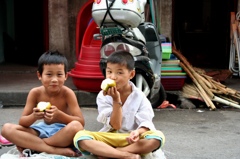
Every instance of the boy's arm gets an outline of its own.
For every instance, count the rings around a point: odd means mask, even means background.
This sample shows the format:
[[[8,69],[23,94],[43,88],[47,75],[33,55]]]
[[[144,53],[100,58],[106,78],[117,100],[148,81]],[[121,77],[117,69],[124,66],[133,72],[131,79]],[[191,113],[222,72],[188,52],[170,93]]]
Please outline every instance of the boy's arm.
[[[130,145],[131,144],[137,142],[140,138],[141,134],[142,134],[147,131],[149,131],[149,129],[144,127],[141,127],[135,130],[131,131],[129,135],[126,139]]]
[[[123,118],[122,112],[123,114],[122,109],[122,102],[120,97],[120,93],[118,92],[116,87],[110,87],[107,92],[108,95],[112,97],[112,111],[110,117],[110,125],[111,125],[113,129],[117,130],[121,129],[122,125],[122,119],[123,121],[122,117]]]
[[[138,111],[135,116],[137,125],[138,125],[138,129],[141,128],[146,128],[150,130],[154,130],[156,129],[153,122],[154,112],[152,108],[151,104],[147,98],[143,98],[142,103],[141,101],[141,105]]]
[[[30,90],[27,97],[26,103],[21,116],[19,120],[19,125],[21,125],[25,127],[29,127],[30,126],[35,122],[40,119],[43,119],[45,113],[41,112],[36,111],[39,109],[35,108],[37,104],[38,88],[34,88]]]
[[[140,135],[146,132],[147,131],[149,131],[149,128],[143,127],[138,128],[137,131],[139,132],[139,136]]]
[[[111,125],[113,129],[117,130],[121,129],[122,125],[122,105],[120,100],[116,100],[118,101],[113,101],[113,109],[112,113],[110,117],[110,125]]]
[[[103,124],[104,126],[105,127],[100,130],[101,131],[106,131],[104,132],[112,131],[113,129],[111,125],[110,124],[110,117],[112,113],[113,109],[112,104],[111,106],[111,101],[110,96],[108,99],[108,97],[103,95],[103,91],[100,91],[98,94],[96,101],[97,103],[98,112],[97,121]]]

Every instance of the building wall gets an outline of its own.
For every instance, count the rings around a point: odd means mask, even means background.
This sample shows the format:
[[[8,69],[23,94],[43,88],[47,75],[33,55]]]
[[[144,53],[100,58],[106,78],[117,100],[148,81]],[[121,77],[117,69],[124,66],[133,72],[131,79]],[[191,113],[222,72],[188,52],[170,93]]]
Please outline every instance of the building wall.
[[[172,39],[172,4],[173,6],[172,0],[159,0],[158,4],[159,12],[158,12],[159,14],[160,24],[158,24],[160,29],[159,28],[159,33],[163,35],[167,38],[168,38],[171,43]]]
[[[0,62],[1,64],[4,60],[4,51],[3,47],[4,49],[3,44],[3,34],[4,28],[3,29],[4,24],[3,26],[4,22],[4,16],[3,16],[4,14],[3,9],[4,9],[3,5],[5,5],[4,1],[0,1]]]
[[[69,68],[73,68],[76,60],[75,47],[75,42],[76,18],[78,13],[80,9],[87,1],[88,0],[70,0],[72,1],[64,0],[49,0],[48,4],[49,20],[49,48],[50,50],[54,50],[56,49],[61,52],[64,53],[67,58],[69,62]]]

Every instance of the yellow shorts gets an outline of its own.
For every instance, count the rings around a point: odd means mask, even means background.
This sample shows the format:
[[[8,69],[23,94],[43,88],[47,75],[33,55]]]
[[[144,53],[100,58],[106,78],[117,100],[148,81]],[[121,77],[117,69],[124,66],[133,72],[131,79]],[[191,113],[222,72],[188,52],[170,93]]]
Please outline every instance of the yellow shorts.
[[[129,133],[122,133],[104,132],[95,132],[84,130],[82,130],[77,133],[76,134],[73,140],[74,142],[74,146],[80,151],[84,154],[88,154],[90,153],[83,150],[84,149],[79,148],[78,143],[78,141],[85,140],[94,140],[101,141],[113,147],[124,147],[128,145],[130,145],[129,144],[126,139],[129,135]],[[164,145],[165,141],[165,137],[163,133],[161,131],[157,130],[153,131],[148,131],[142,134],[141,133],[140,139],[156,139],[162,142],[161,143],[160,148]]]

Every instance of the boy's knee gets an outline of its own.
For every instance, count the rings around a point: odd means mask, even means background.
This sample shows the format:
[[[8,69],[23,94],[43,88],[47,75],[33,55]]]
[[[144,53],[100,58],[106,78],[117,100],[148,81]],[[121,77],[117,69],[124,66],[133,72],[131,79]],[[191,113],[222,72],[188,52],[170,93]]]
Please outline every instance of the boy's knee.
[[[73,121],[71,122],[66,126],[67,130],[68,128],[70,132],[71,131],[72,133],[72,131],[77,132],[84,129],[81,123],[77,121]]]
[[[81,143],[85,143],[85,139],[86,140],[91,140],[94,138],[92,136],[88,134],[90,132],[85,130],[81,130],[79,131],[75,134],[75,135],[73,139],[74,143],[75,146],[78,147],[77,145],[79,145]],[[83,140],[84,142],[82,142]]]
[[[82,148],[84,148],[86,145],[87,140],[80,140],[77,142],[79,147]]]
[[[160,143],[160,147],[159,148],[163,147],[165,143],[165,135],[161,132],[163,131],[155,130],[153,131],[148,131],[144,134],[143,135],[145,138],[150,139],[155,139],[159,141]]]
[[[85,130],[81,130],[77,132],[74,137],[74,141],[79,140],[83,137],[81,136],[85,136],[86,135],[86,131]]]
[[[82,154],[86,155],[90,155],[91,153],[85,150],[88,149],[89,145],[87,144],[87,140],[79,140],[78,142],[77,140],[77,145],[75,145],[76,148],[80,151],[81,151]]]
[[[2,126],[1,133],[4,137],[6,135],[10,132],[12,132],[12,126],[13,128],[12,124],[8,123],[6,123]]]
[[[165,136],[161,131],[157,130],[158,133],[160,138],[161,138],[161,146],[159,147],[163,147],[165,143]]]

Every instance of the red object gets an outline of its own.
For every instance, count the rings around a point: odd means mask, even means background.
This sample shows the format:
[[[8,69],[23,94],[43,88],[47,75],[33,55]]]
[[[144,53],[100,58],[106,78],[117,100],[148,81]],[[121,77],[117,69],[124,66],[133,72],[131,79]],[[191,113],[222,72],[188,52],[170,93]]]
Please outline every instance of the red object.
[[[89,92],[99,92],[101,90],[100,87],[101,83],[104,78],[101,76],[94,75],[92,74],[91,76],[87,75],[74,74],[74,72],[69,72],[69,75],[72,76],[73,82],[73,83],[77,88],[77,89]]]
[[[99,4],[101,1],[102,0],[94,0],[95,3]]]
[[[166,91],[181,90],[185,82],[186,76],[161,76],[161,82],[163,86]]]
[[[125,5],[128,1],[129,0],[122,0],[122,1]]]
[[[79,11],[77,16],[76,29],[76,57],[78,58],[80,52],[82,41],[85,31],[87,28],[91,19],[92,19],[92,15],[91,11],[92,9],[92,5],[94,1],[95,0],[90,0],[88,1],[83,5]]]
[[[172,108],[176,109],[176,106],[174,104],[170,104],[169,101],[165,101],[167,100],[163,101],[163,102],[160,106],[156,107],[159,109],[163,109],[168,107],[172,107]]]
[[[92,20],[91,20],[88,25],[85,31],[83,32],[77,32],[80,34],[84,33],[84,35],[81,43],[81,47],[78,47],[80,50],[77,56],[78,60],[75,64],[75,68],[71,69],[71,71],[67,73],[72,77],[73,83],[77,88],[77,89],[90,92],[98,92],[101,90],[100,86],[102,81],[104,78],[100,69],[99,63],[100,61],[100,48],[102,43],[101,40],[97,40],[93,39],[93,35],[100,32],[96,23]],[[79,46],[79,42],[75,44]],[[81,22],[84,20],[83,18]],[[75,36],[78,37],[80,36]]]

